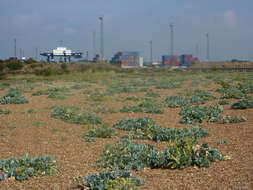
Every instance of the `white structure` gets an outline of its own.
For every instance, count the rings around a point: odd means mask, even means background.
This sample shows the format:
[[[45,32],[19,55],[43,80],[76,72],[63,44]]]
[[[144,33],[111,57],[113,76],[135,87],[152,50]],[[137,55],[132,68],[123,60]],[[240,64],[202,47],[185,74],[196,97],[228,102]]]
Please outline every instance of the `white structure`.
[[[53,55],[56,56],[71,56],[71,50],[69,50],[65,47],[57,47],[57,48],[53,50]]]
[[[50,62],[50,60],[54,60],[55,57],[59,57],[60,61],[61,62],[62,62],[62,58],[64,58],[64,62],[67,62],[68,59],[69,63],[71,61],[71,57],[78,58],[76,59],[81,58],[83,53],[81,52],[73,52],[70,50],[69,50],[65,47],[57,47],[55,50],[54,48],[52,52],[46,52],[39,54],[42,56],[43,56],[47,57],[47,61]]]

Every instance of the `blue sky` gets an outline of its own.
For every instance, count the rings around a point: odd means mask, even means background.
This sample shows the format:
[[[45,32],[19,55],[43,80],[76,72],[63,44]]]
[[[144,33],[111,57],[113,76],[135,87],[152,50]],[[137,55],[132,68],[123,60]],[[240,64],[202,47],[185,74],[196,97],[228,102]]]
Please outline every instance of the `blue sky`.
[[[196,54],[196,46],[198,43],[199,49],[199,57],[204,61],[206,54],[206,41],[205,34],[208,32],[210,36],[210,56],[213,61],[228,60],[233,58],[253,60],[253,0],[158,0],[46,0],[0,0],[0,59],[5,59],[14,55],[13,38],[17,38],[17,46],[18,52],[21,47],[24,51],[26,56],[35,57],[35,48],[37,47],[40,52],[50,50],[60,45],[60,41],[63,40],[63,45],[73,50],[79,50],[83,52],[89,51],[90,55],[94,54],[93,50],[92,35],[93,31],[96,31],[96,45],[97,53],[99,50],[99,16],[104,16],[105,58],[110,59],[117,51],[134,50],[140,51],[142,56],[149,61],[149,40],[153,41],[154,60],[160,60],[161,56],[170,52],[169,24],[174,23],[175,39],[174,38],[175,47],[175,54],[185,54],[189,53]]]

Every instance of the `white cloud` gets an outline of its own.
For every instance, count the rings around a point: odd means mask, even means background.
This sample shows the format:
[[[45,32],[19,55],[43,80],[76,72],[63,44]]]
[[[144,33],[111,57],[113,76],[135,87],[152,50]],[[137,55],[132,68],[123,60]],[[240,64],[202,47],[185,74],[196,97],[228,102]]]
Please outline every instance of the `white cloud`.
[[[238,20],[237,15],[231,10],[229,10],[225,12],[223,16],[224,21],[225,25],[226,25],[231,28],[235,28],[237,25]]]

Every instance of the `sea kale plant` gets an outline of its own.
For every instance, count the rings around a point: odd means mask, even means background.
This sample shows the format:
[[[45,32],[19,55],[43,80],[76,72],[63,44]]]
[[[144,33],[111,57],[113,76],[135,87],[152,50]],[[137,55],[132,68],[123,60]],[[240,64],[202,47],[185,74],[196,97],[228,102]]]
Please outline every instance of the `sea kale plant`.
[[[53,118],[60,119],[66,122],[76,124],[94,124],[94,125],[98,124],[102,124],[102,119],[94,114],[94,113],[84,110],[80,113],[77,113],[78,109],[79,108],[73,107],[66,107],[60,106],[56,106],[53,108],[53,112],[51,113],[51,117]]]
[[[23,156],[25,157],[17,158],[12,158],[8,160],[0,160],[0,181],[5,180],[9,178],[14,178],[19,181],[27,180],[28,179],[33,176],[39,176],[50,175],[55,174],[58,170],[58,163],[50,156],[45,156],[37,158],[31,158],[27,155]]]
[[[186,138],[201,138],[205,137],[209,135],[207,131],[201,127],[196,126],[191,128],[178,129],[168,128],[164,128],[158,125],[149,117],[143,117],[145,118],[134,119],[124,118],[117,123],[113,125],[114,128],[123,130],[131,132],[126,136],[125,137],[137,139],[149,139],[157,142],[162,141],[170,141],[170,142]]]
[[[248,99],[243,99],[245,100],[240,100],[236,102],[233,104],[232,104],[231,108],[234,109],[246,109],[253,108],[253,100],[251,99],[252,100]]]
[[[183,117],[180,122],[183,123],[191,124],[196,123],[201,123],[205,121],[210,122],[218,122],[222,119],[222,115],[220,114],[224,111],[223,107],[218,104],[214,104],[216,105],[206,106],[188,106],[184,108],[180,111],[180,115],[184,116]]]
[[[15,91],[17,90],[11,88],[8,93],[3,96],[0,100],[0,104],[27,104],[28,102],[28,100],[23,96],[22,95],[19,91]]]
[[[172,143],[169,148],[159,152],[155,147],[145,144],[139,144],[133,141],[123,140],[119,141],[115,144],[110,144],[106,146],[101,156],[97,161],[98,167],[111,169],[115,170],[127,169],[125,170],[132,169],[139,170],[145,167],[156,168],[176,169],[190,167],[188,166],[209,167],[212,161],[218,161],[230,159],[228,157],[221,154],[215,148],[209,147],[207,143],[201,145],[197,143],[194,139],[186,138]]]
[[[145,182],[131,175],[131,173],[127,171],[123,170],[117,171],[119,172],[113,171],[108,171],[106,170],[98,174],[93,174],[88,176],[84,178],[76,178],[75,181],[76,182],[78,186],[83,188],[85,187],[91,190],[138,190],[138,187],[144,184],[145,184]]]

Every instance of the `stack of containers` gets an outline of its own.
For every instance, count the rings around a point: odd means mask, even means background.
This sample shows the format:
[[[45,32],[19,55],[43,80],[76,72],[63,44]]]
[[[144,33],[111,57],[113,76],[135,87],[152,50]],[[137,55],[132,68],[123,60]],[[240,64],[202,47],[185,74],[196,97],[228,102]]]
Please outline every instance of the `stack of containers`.
[[[139,67],[143,65],[143,59],[144,58],[140,57],[140,53],[138,52],[120,52],[116,53],[114,57],[112,59],[112,63],[116,64],[120,64],[122,68],[123,67]]]
[[[191,54],[187,55],[183,54],[184,55],[176,56],[162,56],[162,61],[164,66],[177,66],[188,67],[193,64],[198,63],[200,62],[198,58],[193,57]]]

